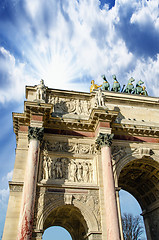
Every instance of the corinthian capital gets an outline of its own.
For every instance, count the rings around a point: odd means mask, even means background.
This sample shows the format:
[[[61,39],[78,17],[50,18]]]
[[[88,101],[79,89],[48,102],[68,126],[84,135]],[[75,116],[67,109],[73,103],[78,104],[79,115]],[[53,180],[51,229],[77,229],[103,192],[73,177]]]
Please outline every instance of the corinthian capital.
[[[99,149],[104,146],[106,146],[110,147],[112,143],[112,141],[114,134],[106,134],[100,133],[96,140],[96,145],[97,149]]]
[[[43,126],[42,128],[34,127],[29,127],[28,130],[28,137],[29,141],[31,139],[36,139],[40,141],[41,141],[43,137],[44,130]]]

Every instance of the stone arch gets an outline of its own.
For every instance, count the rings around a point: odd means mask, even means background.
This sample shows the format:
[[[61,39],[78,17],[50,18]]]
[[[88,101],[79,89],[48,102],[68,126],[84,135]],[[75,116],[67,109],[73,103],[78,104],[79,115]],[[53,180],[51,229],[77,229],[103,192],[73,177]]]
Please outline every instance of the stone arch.
[[[139,149],[139,150],[131,154],[124,156],[116,165],[116,170],[118,182],[118,186],[132,194],[136,199],[139,203],[143,212],[142,214],[144,218],[145,225],[147,234],[147,239],[152,240],[157,240],[159,235],[159,222],[158,224],[159,218],[159,163],[158,156],[154,154],[153,155],[149,154],[141,154],[145,152]]]
[[[37,219],[37,225],[36,230],[44,231],[46,226],[45,225],[46,222],[48,218],[53,212],[58,211],[60,215],[61,210],[72,211],[73,215],[77,216],[77,220],[82,224],[85,231],[85,234],[88,234],[90,232],[98,232],[99,230],[99,224],[95,215],[92,211],[92,210],[88,208],[88,206],[82,202],[81,202],[76,199],[71,199],[73,200],[69,203],[67,205],[63,198],[60,198],[53,201],[46,205],[43,209],[39,209],[39,213]],[[71,235],[72,237],[72,239],[76,239],[74,235],[75,234],[71,234],[71,226],[68,224],[64,224],[60,223],[61,224],[60,226],[64,227]]]

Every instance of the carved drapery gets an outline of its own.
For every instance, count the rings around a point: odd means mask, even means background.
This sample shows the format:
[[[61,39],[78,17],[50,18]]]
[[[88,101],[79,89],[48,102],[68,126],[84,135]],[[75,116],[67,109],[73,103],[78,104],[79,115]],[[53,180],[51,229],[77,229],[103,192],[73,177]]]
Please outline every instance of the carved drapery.
[[[49,156],[47,151],[45,150],[43,153],[41,167],[41,180],[61,180],[71,182],[82,182],[91,183],[94,181],[93,172],[93,165],[91,160],[78,159],[78,160],[68,158],[64,157],[58,158],[52,158]]]

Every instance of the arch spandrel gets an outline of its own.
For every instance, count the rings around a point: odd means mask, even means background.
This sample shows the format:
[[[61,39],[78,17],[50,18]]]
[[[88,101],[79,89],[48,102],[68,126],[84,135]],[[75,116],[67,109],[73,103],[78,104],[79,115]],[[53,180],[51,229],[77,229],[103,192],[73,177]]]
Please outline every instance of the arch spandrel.
[[[35,228],[36,231],[43,231],[47,228],[54,225],[58,225],[63,227],[70,232],[71,235],[75,240],[73,230],[74,228],[68,220],[69,219],[68,216],[76,216],[78,218],[74,220],[76,220],[80,223],[82,227],[85,231],[85,235],[91,232],[99,232],[100,234],[101,228],[101,222],[99,210],[99,199],[97,193],[90,195],[91,194],[86,195],[78,194],[48,194],[45,190],[44,194],[40,193],[36,205],[37,210],[35,218],[36,225]],[[65,211],[69,213],[67,217],[67,214],[60,219],[61,212],[63,214]],[[51,222],[51,218],[56,220]],[[72,223],[74,222],[72,219]]]

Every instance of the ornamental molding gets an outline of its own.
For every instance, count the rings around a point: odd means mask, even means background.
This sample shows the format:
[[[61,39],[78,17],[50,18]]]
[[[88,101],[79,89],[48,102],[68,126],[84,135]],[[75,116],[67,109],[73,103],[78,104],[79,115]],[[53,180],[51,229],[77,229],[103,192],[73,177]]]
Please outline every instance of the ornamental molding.
[[[154,153],[152,149],[147,147],[141,147],[141,146],[137,148],[133,148],[115,145],[111,147],[112,155],[112,159],[114,164],[118,164],[118,163],[123,161],[123,159],[126,159],[132,157],[130,156],[135,157],[138,159],[145,157],[151,157]]]
[[[43,148],[45,151],[52,152],[66,153],[75,154],[80,154],[84,155],[87,154],[91,154],[91,155],[96,153],[96,145],[92,143],[88,144],[90,143],[83,144],[85,143],[77,143],[68,141],[66,142],[58,141],[50,142],[45,140],[43,143]]]
[[[22,192],[23,190],[23,185],[16,185],[18,184],[15,185],[10,183],[9,186],[11,192]]]
[[[84,194],[82,193],[73,194],[61,193],[57,193],[55,194],[51,192],[39,193],[39,194],[36,199],[34,220],[36,229],[41,229],[41,228],[47,217],[50,213],[51,212],[58,207],[69,204],[70,205],[77,207],[81,212],[84,218],[87,222],[89,226],[90,230],[99,231],[101,231],[101,221],[100,208],[99,195],[99,191],[97,190],[91,190]]]

